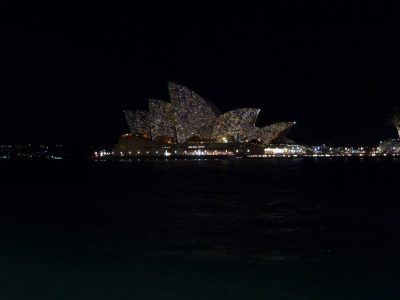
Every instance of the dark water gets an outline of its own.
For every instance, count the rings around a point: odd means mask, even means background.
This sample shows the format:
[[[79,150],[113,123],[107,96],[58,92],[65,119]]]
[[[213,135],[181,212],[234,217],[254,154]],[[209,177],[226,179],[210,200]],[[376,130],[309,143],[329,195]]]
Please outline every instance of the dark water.
[[[40,162],[1,162],[0,191],[1,200],[0,221],[0,299],[372,299],[400,299],[400,175],[400,160],[341,159],[245,160],[238,159],[229,161],[145,161],[118,163],[78,163],[58,161]]]

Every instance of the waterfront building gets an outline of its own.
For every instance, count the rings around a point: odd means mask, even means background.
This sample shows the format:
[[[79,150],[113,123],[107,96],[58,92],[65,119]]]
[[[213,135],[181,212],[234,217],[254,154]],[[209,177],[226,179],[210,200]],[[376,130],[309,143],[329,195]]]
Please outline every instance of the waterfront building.
[[[169,153],[180,155],[196,155],[200,154],[213,155],[234,155],[245,153],[264,154],[263,146],[275,143],[291,142],[285,137],[296,122],[281,122],[261,127],[256,126],[257,117],[261,109],[256,108],[241,108],[222,113],[215,104],[203,98],[193,91],[186,87],[169,81],[168,86],[171,102],[153,99],[149,99],[149,111],[133,110],[124,112],[130,133],[121,136],[113,152],[119,155],[123,155],[151,153],[159,155]]]

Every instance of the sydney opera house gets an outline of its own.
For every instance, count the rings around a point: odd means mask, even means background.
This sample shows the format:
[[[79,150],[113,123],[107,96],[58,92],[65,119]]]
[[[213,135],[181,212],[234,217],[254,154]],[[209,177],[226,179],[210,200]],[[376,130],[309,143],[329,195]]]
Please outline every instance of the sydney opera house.
[[[138,155],[232,155],[251,153],[262,153],[264,145],[279,144],[291,142],[285,136],[296,122],[281,122],[262,127],[255,126],[260,109],[254,108],[240,108],[223,113],[211,102],[203,98],[193,91],[181,85],[169,81],[168,86],[170,98],[170,102],[153,99],[149,99],[148,111],[134,110],[124,112],[130,133],[122,136],[114,149],[114,153],[121,156]]]

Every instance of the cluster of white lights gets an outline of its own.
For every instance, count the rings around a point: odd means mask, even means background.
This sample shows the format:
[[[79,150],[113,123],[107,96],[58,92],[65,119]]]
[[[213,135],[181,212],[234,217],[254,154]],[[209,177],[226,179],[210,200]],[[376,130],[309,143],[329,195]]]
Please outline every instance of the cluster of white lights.
[[[203,145],[191,145],[187,147],[190,149],[202,149],[206,147]]]
[[[100,157],[109,156],[114,154],[114,152],[110,152],[103,150],[102,150],[98,152],[94,152],[95,157]]]
[[[264,151],[265,153],[278,154],[282,154],[288,151],[286,150],[288,149],[280,148],[265,148]]]

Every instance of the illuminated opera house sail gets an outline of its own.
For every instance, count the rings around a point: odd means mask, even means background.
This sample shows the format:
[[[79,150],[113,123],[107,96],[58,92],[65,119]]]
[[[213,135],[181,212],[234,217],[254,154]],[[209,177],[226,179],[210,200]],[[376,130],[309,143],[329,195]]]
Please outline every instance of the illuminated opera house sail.
[[[169,102],[160,100],[150,99],[148,112],[139,110],[125,111],[126,118],[131,134],[135,136],[140,136],[149,140],[156,141],[167,141],[174,144],[179,144],[196,141],[220,143],[235,142],[248,142],[253,141],[262,144],[268,144],[272,143],[280,138],[284,137],[296,122],[283,122],[277,123],[260,128],[255,126],[260,109],[254,108],[242,108],[223,113],[211,102],[203,98],[186,87],[169,81],[168,86],[171,101]]]

